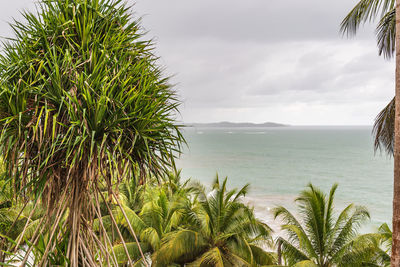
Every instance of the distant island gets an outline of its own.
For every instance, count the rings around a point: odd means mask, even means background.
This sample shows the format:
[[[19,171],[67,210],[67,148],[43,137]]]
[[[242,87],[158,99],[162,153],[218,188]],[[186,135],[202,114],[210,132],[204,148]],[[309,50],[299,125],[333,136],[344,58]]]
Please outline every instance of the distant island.
[[[192,123],[184,124],[188,127],[210,127],[221,128],[246,127],[288,127],[289,125],[282,124],[270,122],[260,123],[252,123],[248,122],[238,123],[223,121],[224,122],[208,123]]]

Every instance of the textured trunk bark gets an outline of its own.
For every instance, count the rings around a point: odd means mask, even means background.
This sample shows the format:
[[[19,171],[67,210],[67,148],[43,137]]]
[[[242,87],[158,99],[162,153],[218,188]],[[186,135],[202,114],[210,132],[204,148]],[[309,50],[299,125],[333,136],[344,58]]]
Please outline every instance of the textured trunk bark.
[[[278,265],[282,265],[282,255],[281,248],[282,244],[279,240],[278,242],[278,247],[277,251],[278,261]]]
[[[395,104],[396,108],[395,115],[395,132],[394,155],[394,179],[393,212],[393,239],[392,248],[391,263],[391,267],[400,267],[400,0],[396,0],[396,69],[395,88],[396,94]]]

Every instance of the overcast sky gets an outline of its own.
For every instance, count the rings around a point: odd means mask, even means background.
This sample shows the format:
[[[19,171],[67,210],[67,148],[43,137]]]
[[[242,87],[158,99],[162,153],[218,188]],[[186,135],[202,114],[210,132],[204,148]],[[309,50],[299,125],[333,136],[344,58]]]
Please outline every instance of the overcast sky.
[[[172,80],[182,100],[181,114],[185,122],[241,121],[262,122],[270,121],[297,125],[371,125],[376,115],[394,96],[394,62],[385,60],[378,55],[373,25],[368,26],[355,38],[342,38],[339,33],[339,23],[358,0],[170,0],[137,0],[134,10],[137,16],[143,16],[143,26],[149,31],[148,38],[155,38],[157,45],[156,54],[161,57],[161,64],[166,67],[167,74],[174,75]],[[33,9],[33,0],[6,0],[0,10],[0,36],[10,36],[10,31],[7,22],[16,17],[21,9]]]

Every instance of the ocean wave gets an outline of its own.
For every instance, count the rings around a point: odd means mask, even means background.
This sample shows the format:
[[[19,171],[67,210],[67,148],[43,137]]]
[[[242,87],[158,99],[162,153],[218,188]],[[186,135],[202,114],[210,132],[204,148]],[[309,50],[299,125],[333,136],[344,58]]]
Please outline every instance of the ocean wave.
[[[268,226],[272,228],[273,232],[273,236],[276,237],[283,234],[281,230],[282,221],[278,219],[274,219],[273,213],[273,209],[278,206],[283,206],[296,213],[294,203],[296,196],[292,195],[270,195],[256,196],[246,196],[243,200],[244,203],[253,207],[257,218],[265,222]]]
[[[264,132],[244,132],[244,134],[266,134],[266,132],[262,131]]]

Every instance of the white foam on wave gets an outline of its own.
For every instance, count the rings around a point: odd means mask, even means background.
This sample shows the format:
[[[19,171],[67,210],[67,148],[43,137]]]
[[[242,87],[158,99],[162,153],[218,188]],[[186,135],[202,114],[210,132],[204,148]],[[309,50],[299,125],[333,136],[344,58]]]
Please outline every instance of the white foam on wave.
[[[255,134],[253,135],[260,134],[266,134],[266,132],[246,132],[243,134]]]
[[[294,206],[294,202],[295,196],[285,195],[270,195],[268,196],[246,196],[243,200],[243,202],[252,207],[254,207],[254,210],[256,217],[265,223],[272,228],[273,232],[273,236],[274,238],[278,236],[283,234],[281,230],[282,221],[278,218],[274,219],[273,213],[273,209],[278,206],[283,206],[289,210],[295,213]]]

